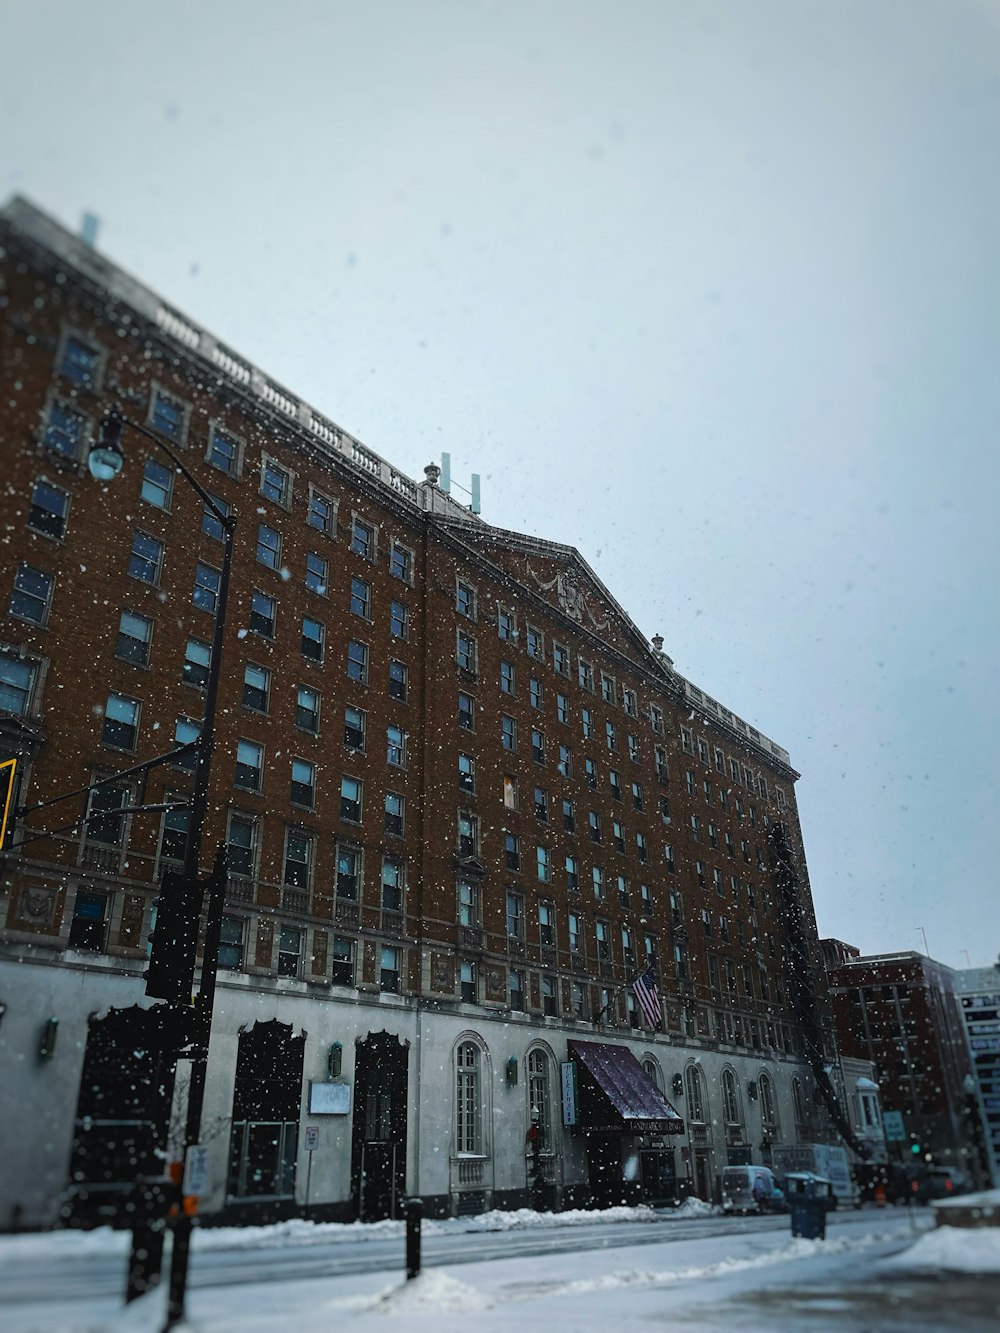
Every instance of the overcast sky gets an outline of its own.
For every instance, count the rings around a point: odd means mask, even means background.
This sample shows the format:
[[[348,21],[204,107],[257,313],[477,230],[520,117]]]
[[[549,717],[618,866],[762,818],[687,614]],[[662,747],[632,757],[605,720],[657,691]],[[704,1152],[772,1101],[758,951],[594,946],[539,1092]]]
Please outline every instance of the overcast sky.
[[[1000,6],[993,0],[732,0],[534,0],[391,0],[138,4],[133,0],[0,0],[0,198],[19,191],[75,228],[84,208],[101,216],[100,249],[412,477],[448,449],[457,481],[481,473],[486,521],[576,545],[647,636],[660,632],[680,671],[792,752],[819,928],[871,952],[923,949],[953,966],[992,964],[1000,948],[1000,844],[997,458],[1000,385]]]

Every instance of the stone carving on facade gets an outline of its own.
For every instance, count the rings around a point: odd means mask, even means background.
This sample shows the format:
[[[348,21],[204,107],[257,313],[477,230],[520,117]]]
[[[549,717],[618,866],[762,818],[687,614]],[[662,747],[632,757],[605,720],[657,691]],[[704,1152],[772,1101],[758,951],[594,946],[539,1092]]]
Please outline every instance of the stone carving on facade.
[[[582,624],[585,618],[589,621],[593,628],[600,631],[609,628],[610,620],[598,620],[591,611],[586,599],[584,590],[575,573],[569,569],[559,571],[552,579],[545,581],[532,569],[530,560],[526,559],[526,569],[540,591],[547,592],[555,590],[557,601],[562,611],[574,621]]]

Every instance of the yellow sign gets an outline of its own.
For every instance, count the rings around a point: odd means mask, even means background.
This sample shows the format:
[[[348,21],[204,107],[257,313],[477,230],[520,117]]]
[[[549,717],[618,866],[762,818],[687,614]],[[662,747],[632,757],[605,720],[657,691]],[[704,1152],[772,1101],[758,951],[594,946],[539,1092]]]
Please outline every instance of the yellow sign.
[[[10,816],[14,790],[17,759],[11,759],[0,762],[0,806],[2,806],[2,815],[0,815],[0,851],[5,847],[8,821]]]

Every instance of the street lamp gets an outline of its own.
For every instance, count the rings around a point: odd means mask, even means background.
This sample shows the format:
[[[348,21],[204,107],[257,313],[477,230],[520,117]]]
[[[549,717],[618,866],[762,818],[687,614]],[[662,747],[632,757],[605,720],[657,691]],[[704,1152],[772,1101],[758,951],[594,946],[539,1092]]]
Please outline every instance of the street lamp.
[[[201,732],[196,743],[197,757],[181,877],[187,894],[196,905],[201,903],[202,886],[198,880],[202,839],[208,808],[210,774],[215,745],[216,716],[236,520],[234,514],[224,510],[162,438],[114,407],[101,418],[97,440],[88,453],[88,470],[95,479],[108,483],[120,475],[125,462],[121,443],[125,426],[137,432],[169,457],[174,467],[187,481],[220,525],[223,536],[223,558]],[[220,849],[210,887],[200,989],[196,1000],[191,1048],[191,1071],[185,1132],[185,1152],[199,1142],[225,888],[224,850]],[[166,1330],[183,1321],[192,1223],[191,1217],[182,1209],[174,1224]],[[137,1246],[134,1242],[133,1263]]]

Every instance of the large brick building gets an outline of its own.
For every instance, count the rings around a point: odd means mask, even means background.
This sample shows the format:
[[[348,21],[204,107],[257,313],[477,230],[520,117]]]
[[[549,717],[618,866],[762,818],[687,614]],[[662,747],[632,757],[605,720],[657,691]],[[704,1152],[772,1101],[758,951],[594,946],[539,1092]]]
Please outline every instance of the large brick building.
[[[0,598],[0,758],[17,755],[20,808],[77,790],[68,801],[21,817],[9,835],[0,902],[0,1120],[20,1143],[0,1179],[4,1215],[44,1224],[96,1180],[91,1131],[103,1114],[92,1093],[106,1015],[146,1001],[142,978],[158,879],[184,852],[185,810],[140,811],[190,794],[188,762],[158,766],[93,790],[92,784],[193,738],[201,716],[221,567],[220,525],[154,446],[126,427],[123,475],[104,486],[87,474],[86,453],[101,414],[115,406],[165,439],[237,522],[205,868],[219,843],[228,846],[229,876],[204,1123],[212,1173],[207,1211],[288,1213],[307,1204],[326,1216],[379,1216],[406,1189],[444,1211],[526,1198],[526,1127],[541,1122],[545,1184],[554,1202],[671,1196],[686,1184],[706,1197],[725,1163],[767,1159],[773,1144],[815,1136],[815,1074],[832,1052],[789,754],[677,673],[659,638],[647,639],[574,548],[490,526],[440,490],[434,467],[416,484],[21,199],[0,220],[4,567]],[[629,982],[653,960],[663,1009],[655,1032],[644,1025]],[[307,1173],[303,1129],[317,1127]],[[629,1095],[646,1109],[630,1121]]]

